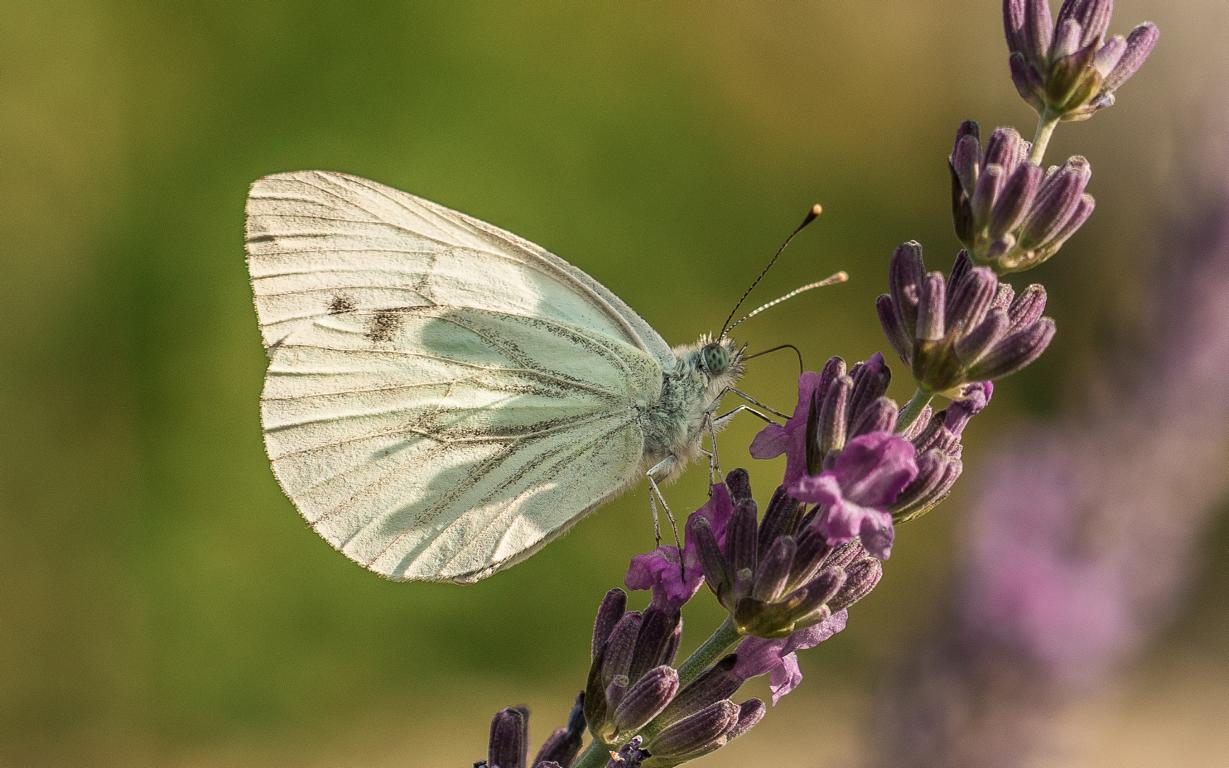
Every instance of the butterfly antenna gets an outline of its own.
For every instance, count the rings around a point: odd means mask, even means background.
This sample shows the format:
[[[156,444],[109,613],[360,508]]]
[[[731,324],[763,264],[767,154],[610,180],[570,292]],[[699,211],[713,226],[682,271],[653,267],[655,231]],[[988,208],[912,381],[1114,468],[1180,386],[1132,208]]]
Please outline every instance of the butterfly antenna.
[[[741,360],[746,361],[780,351],[791,350],[795,353],[798,362],[800,375],[806,370],[801,351],[794,344],[783,344],[769,349],[760,351],[750,355],[743,356]]]
[[[729,314],[718,337],[719,339],[724,338],[737,311],[744,301],[770,270],[785,249],[799,233],[822,213],[822,206],[817,203],[810,208],[802,222],[794,229],[777,250],[768,263],[745,291]]]
[[[849,278],[848,273],[844,271],[840,271],[828,277],[818,281],[799,287],[788,293],[762,305],[730,325],[727,332],[732,330],[747,320],[777,305],[808,291],[818,288],[846,282]]]

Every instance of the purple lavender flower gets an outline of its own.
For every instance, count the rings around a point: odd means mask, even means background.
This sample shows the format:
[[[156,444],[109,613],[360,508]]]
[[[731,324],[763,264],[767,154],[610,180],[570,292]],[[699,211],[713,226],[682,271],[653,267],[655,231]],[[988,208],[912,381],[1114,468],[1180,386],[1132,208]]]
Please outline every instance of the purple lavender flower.
[[[790,488],[808,474],[816,474],[831,463],[844,447],[847,440],[876,431],[890,432],[895,427],[898,409],[895,402],[885,396],[891,380],[891,373],[881,354],[877,353],[864,362],[855,364],[847,374],[845,361],[839,357],[830,358],[819,373],[806,372],[799,378],[799,398],[793,415],[784,426],[768,425],[755,436],[750,451],[752,456],[761,459],[773,458],[784,453],[788,459],[782,485]]]
[[[1125,37],[1118,35],[1105,38],[1113,8],[1113,0],[1064,0],[1056,19],[1052,21],[1048,0],[1003,0],[1004,26],[1010,55],[1009,62],[1013,81],[1022,98],[1041,115],[1068,121],[1089,119],[1097,110],[1113,105],[1116,91],[1141,67],[1159,38],[1159,31],[1153,23],[1146,22],[1136,27]]]
[[[887,510],[896,500],[899,493],[915,479],[918,473],[913,446],[902,438],[886,432],[875,432],[852,439],[836,458],[832,469],[805,477],[788,490],[792,496],[801,501],[822,505],[822,510],[813,523],[829,544],[842,544],[859,536],[869,552],[880,559],[888,559],[893,538],[892,517]]]
[[[926,273],[920,244],[911,241],[897,248],[891,260],[889,291],[877,300],[880,321],[890,342],[905,363],[910,365],[919,387],[932,394],[952,391],[966,382],[998,379],[1022,369],[1042,354],[1054,336],[1054,320],[1042,316],[1047,294],[1042,286],[1033,284],[1017,295],[1009,285],[999,282],[993,271],[984,267],[974,267],[967,252],[960,252],[947,280],[939,272]]]
[[[797,631],[787,636],[773,639],[748,637],[740,643],[736,654],[737,660],[731,674],[741,682],[766,674],[770,676],[770,687],[773,705],[799,685],[803,677],[797,659],[797,652],[811,648],[830,638],[844,629],[848,618],[847,611],[842,609],[819,623]]]
[[[838,358],[833,358],[821,373],[808,371],[801,374],[798,383],[798,400],[792,416],[784,425],[769,424],[755,436],[748,452],[756,459],[768,459],[785,454],[787,461],[783,484],[790,485],[806,474],[806,427],[813,397],[817,391],[824,392],[834,376],[825,376],[834,360],[840,362],[842,376],[844,363]]]
[[[663,610],[676,610],[688,601],[698,590],[703,579],[703,573],[693,535],[688,527],[682,552],[675,545],[662,545],[650,552],[633,556],[625,577],[625,585],[630,589],[637,590],[652,589],[653,605]],[[724,482],[712,485],[708,502],[694,513],[689,519],[705,519],[714,538],[723,544],[728,523],[734,511],[729,489]]]
[[[1043,764],[1068,737],[1054,726],[1070,704],[1107,683],[1156,644],[1190,600],[1191,578],[1207,560],[1210,529],[1223,522],[1225,492],[1229,485],[1229,398],[1207,395],[1222,392],[1229,375],[1229,323],[1225,322],[1225,297],[1229,295],[1229,197],[1224,156],[1213,162],[1200,150],[1198,168],[1177,176],[1196,190],[1176,207],[1152,257],[1151,300],[1134,310],[1146,318],[1147,339],[1132,338],[1132,355],[1094,363],[1095,382],[1068,383],[1065,388],[1082,395],[1074,410],[1049,424],[1036,424],[992,451],[970,498],[963,550],[942,621],[932,623],[929,636],[910,642],[911,656],[881,693],[877,765],[905,768],[939,765],[963,768],[986,765],[986,755],[996,755],[996,765],[1014,768]]]
[[[1072,157],[1062,166],[1052,166],[1045,172],[1026,159],[1030,146],[1013,128],[996,128],[982,149],[980,145],[978,123],[966,120],[959,128],[949,162],[951,174],[953,214],[957,235],[974,261],[991,267],[1000,275],[1032,268],[1051,258],[1091,215],[1096,201],[1084,192],[1091,177],[1090,164],[1082,157]]]

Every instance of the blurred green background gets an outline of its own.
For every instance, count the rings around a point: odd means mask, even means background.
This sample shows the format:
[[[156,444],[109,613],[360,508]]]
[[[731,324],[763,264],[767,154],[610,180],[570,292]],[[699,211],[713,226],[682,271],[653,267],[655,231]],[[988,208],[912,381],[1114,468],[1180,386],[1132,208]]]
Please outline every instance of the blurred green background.
[[[1034,128],[1007,77],[998,2],[602,3],[7,2],[0,27],[0,203],[5,295],[0,335],[0,407],[7,437],[0,445],[0,765],[466,765],[483,756],[489,715],[509,703],[532,705],[535,743],[561,720],[586,671],[591,612],[633,554],[653,544],[643,493],[619,499],[528,563],[474,587],[391,584],[359,569],[315,537],[277,488],[262,448],[257,404],[265,366],[242,258],[243,203],[249,182],[271,172],[318,167],[358,173],[468,212],[536,241],[596,276],[677,344],[717,328],[736,297],[813,200],[827,209],[755,294],[763,300],[843,267],[853,281],[791,302],[744,327],[752,349],[793,341],[815,366],[832,353],[859,359],[884,346],[872,309],[894,244],[917,237],[937,269],[953,255],[945,161],[959,119]],[[1027,277],[1046,282],[1061,333],[1045,360],[999,388],[995,406],[973,430],[966,468],[976,473],[978,448],[1008,439],[1013,422],[1052,415],[1087,369],[1086,353],[1114,339],[1142,290],[1140,265],[1156,250],[1157,224],[1184,194],[1176,174],[1207,144],[1191,135],[1207,105],[1229,104],[1224,2],[1120,0],[1114,31],[1151,17],[1164,31],[1158,52],[1109,112],[1059,131],[1050,158],[1081,151],[1093,159],[1099,212],[1055,261]],[[707,763],[732,766],[812,755],[812,765],[847,764],[856,751],[867,690],[928,614],[943,586],[961,507],[960,498],[901,532],[886,580],[838,639],[802,660],[810,679],[749,738]],[[1190,719],[1229,678],[1224,663],[1225,526],[1197,587],[1209,608],[1193,610],[1124,690],[1103,702],[1092,726],[1125,754],[1193,733]],[[754,364],[745,387],[780,407],[792,406],[793,362],[780,356]],[[741,464],[756,424],[743,422],[722,441],[725,465]],[[702,499],[704,472],[695,470],[667,492],[678,509]],[[688,614],[691,644],[715,618],[708,600]],[[826,760],[814,755],[816,733],[831,747]],[[776,468],[759,469],[763,492]]]

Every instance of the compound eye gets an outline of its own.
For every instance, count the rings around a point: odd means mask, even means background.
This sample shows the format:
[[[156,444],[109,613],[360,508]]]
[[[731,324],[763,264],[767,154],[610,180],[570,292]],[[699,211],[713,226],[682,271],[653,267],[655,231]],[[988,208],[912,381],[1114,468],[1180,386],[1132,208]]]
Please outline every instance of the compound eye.
[[[728,366],[729,360],[725,349],[719,345],[713,344],[705,347],[703,351],[704,362],[706,367],[710,373],[722,373]]]

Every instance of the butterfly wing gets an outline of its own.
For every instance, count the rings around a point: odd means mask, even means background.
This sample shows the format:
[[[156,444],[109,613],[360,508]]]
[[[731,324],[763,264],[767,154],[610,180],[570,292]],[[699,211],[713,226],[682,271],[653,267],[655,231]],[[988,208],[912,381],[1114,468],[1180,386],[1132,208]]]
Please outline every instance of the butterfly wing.
[[[350,176],[294,174],[258,181],[249,204],[249,252],[256,303],[271,362],[261,405],[267,448],[281,486],[315,530],[351,559],[393,579],[475,581],[525,558],[638,476],[645,446],[637,415],[659,396],[664,341],[598,283],[534,246],[465,216]],[[308,187],[340,194],[331,211]],[[383,209],[362,189],[385,198]]]
[[[674,363],[669,345],[618,297],[582,271],[524,239],[469,216],[366,179],[333,172],[305,171],[266,176],[253,184],[247,203],[247,251],[256,309],[267,349],[297,329],[328,313],[405,306],[464,306],[553,319],[623,341],[652,355],[663,367]]]

